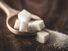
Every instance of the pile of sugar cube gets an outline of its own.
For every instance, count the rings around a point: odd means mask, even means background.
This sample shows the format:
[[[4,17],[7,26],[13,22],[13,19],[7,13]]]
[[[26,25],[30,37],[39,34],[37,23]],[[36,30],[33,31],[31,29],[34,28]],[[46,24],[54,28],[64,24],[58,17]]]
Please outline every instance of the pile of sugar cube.
[[[14,26],[14,30],[15,29],[19,30],[19,32],[26,32],[33,31],[31,32],[40,31],[45,28],[44,21],[40,19],[37,19],[33,21],[31,21],[32,17],[32,14],[28,11],[24,9],[18,14],[18,17],[15,22]]]
[[[16,29],[19,30],[19,32],[36,32],[37,31],[37,38],[36,39],[38,42],[43,43],[47,40],[49,35],[47,32],[41,32],[41,30],[45,28],[45,24],[44,24],[44,21],[42,19],[38,19],[36,15],[32,15],[30,12],[24,9],[18,14],[18,18],[16,20],[14,25],[14,29]],[[35,20],[33,21],[30,19],[35,18]],[[36,17],[36,18],[35,17]],[[37,19],[36,18],[37,18]]]

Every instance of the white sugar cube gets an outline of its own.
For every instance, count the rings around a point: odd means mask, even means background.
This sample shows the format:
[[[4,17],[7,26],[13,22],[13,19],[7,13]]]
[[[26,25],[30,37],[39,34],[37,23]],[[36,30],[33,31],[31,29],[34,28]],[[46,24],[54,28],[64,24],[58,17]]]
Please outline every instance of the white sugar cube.
[[[32,22],[31,21],[28,25],[29,29],[29,31],[34,31],[32,32],[36,31],[40,31],[45,28],[45,24],[44,24],[43,20],[37,20]]]
[[[31,18],[31,13],[24,9],[18,14],[18,19],[21,20],[27,21],[28,22]]]
[[[19,29],[19,20],[17,18],[14,25],[14,29]]]
[[[20,20],[20,24],[19,29],[20,32],[27,32],[28,28],[28,23]]]
[[[37,32],[37,36],[36,40],[41,43],[45,43],[49,38],[49,33],[42,31],[41,32]]]

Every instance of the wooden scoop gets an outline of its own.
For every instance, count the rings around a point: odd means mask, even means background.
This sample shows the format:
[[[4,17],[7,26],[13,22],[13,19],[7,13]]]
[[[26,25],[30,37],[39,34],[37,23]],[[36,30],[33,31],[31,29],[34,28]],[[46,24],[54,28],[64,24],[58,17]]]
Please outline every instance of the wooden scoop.
[[[20,32],[18,32],[20,31],[13,28],[16,18],[17,20],[17,14],[20,12],[17,10],[13,9],[6,4],[5,2],[1,1],[0,2],[0,8],[5,12],[7,16],[6,23],[8,29],[13,33],[17,35],[24,35],[24,33]],[[41,18],[33,14],[31,15],[33,19],[39,19]]]
[[[8,29],[13,33],[17,35],[21,34],[20,33],[19,31],[14,29],[13,26],[15,19],[16,21],[17,15],[19,12],[20,11],[10,8],[5,2],[1,1],[0,2],[0,8],[5,12],[7,16],[6,23]],[[10,25],[11,25],[11,26],[10,27]]]

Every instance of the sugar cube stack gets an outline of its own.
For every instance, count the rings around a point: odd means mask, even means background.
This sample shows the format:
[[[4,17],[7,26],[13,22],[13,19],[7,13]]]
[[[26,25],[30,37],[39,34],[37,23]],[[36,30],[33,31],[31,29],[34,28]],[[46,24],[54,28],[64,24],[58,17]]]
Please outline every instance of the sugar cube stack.
[[[31,15],[28,11],[24,9],[24,10],[19,13],[18,15],[19,23],[20,21],[19,31],[21,32],[25,31],[23,32],[27,32],[28,26],[28,22],[29,22],[31,18],[30,15]]]
[[[43,20],[41,20],[41,18],[36,15],[31,14],[31,13],[24,9],[18,14],[18,19],[16,19],[15,23],[14,28],[19,30],[21,32],[29,32],[27,31],[32,32],[40,31],[45,28],[45,25]],[[31,20],[32,18],[36,20],[32,21]]]
[[[30,14],[27,10],[23,9],[18,15],[18,20],[16,20],[14,27],[15,29],[19,29],[20,32],[24,32],[22,31],[26,32],[28,27],[28,25],[27,27],[29,20],[30,22],[31,16],[30,17],[31,13]]]

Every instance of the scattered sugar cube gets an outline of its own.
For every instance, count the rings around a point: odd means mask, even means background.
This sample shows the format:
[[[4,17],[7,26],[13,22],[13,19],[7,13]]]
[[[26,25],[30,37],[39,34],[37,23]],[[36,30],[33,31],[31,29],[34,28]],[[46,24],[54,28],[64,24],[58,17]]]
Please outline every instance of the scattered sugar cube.
[[[14,29],[19,29],[19,20],[17,18],[14,25]]]
[[[19,29],[20,32],[27,32],[28,28],[28,23],[20,20],[20,24]]]
[[[18,19],[22,21],[23,20],[28,22],[31,18],[31,13],[24,9],[18,14]]]
[[[44,24],[43,20],[37,20],[32,22],[31,21],[28,25],[29,29],[29,31],[34,31],[32,32],[36,31],[40,31],[45,28],[45,24]]]
[[[41,32],[37,32],[37,36],[36,40],[41,43],[45,43],[48,39],[49,37],[49,33],[42,31]]]

